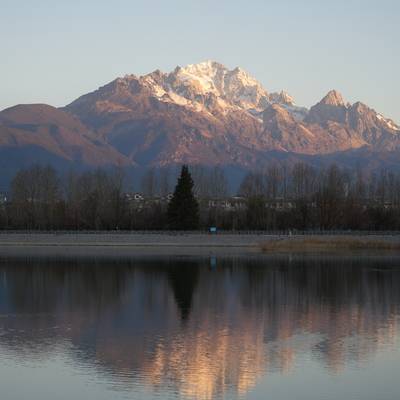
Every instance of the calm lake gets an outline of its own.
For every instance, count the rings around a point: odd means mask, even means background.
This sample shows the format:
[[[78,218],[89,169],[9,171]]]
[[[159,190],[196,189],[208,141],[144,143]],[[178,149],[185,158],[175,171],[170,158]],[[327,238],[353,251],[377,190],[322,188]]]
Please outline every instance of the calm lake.
[[[5,400],[197,399],[224,399],[325,400],[396,400],[400,397],[400,258],[348,256],[344,257],[290,256],[272,257],[250,255],[229,257],[85,258],[17,258],[0,260],[0,399]]]

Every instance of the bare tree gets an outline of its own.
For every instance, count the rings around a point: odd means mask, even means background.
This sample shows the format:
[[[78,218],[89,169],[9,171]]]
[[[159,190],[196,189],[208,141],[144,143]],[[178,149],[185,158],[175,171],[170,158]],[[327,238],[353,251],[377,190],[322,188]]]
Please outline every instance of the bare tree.
[[[171,193],[173,189],[172,186],[172,182],[171,169],[168,165],[159,171],[159,177],[160,195],[164,197]]]
[[[49,166],[43,167],[38,164],[33,167],[19,171],[13,180],[11,186],[14,219],[17,223],[29,229],[49,229],[56,225],[56,218],[57,208],[61,200],[61,194],[59,180],[54,169]]]
[[[239,193],[240,195],[248,198],[253,197],[265,196],[266,191],[265,182],[265,178],[263,174],[259,172],[249,172],[244,178],[239,188]]]
[[[317,205],[319,212],[319,217],[320,227],[324,229],[332,229],[340,226],[343,215],[343,204],[345,197],[346,189],[344,173],[335,165],[333,165],[326,170],[320,173],[320,177],[319,188],[317,194]]]
[[[228,182],[224,172],[222,168],[217,166],[210,171],[209,178],[209,195],[214,198],[225,198],[228,194]]]
[[[155,168],[149,168],[145,173],[142,178],[141,183],[141,190],[144,195],[148,197],[155,197],[158,191],[157,177],[156,173]]]
[[[282,193],[281,186],[283,180],[283,176],[282,171],[276,164],[271,164],[273,165],[268,166],[265,172],[264,178],[265,180],[265,196],[269,199],[275,199]]]

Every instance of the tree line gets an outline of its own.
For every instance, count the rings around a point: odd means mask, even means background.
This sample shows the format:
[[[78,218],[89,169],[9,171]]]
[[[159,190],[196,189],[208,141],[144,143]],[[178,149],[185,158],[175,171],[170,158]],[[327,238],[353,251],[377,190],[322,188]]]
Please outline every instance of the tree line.
[[[9,201],[0,206],[0,229],[57,230],[117,230],[206,229],[211,226],[229,230],[400,230],[400,173],[384,170],[374,173],[365,173],[361,169],[349,170],[333,165],[320,170],[302,162],[291,166],[271,165],[262,171],[250,172],[244,177],[236,193],[229,193],[227,177],[221,168],[183,167],[181,171],[170,169],[149,169],[141,179],[141,191],[147,200],[136,202],[126,196],[129,186],[123,169],[71,172],[61,178],[52,167],[37,165],[19,171],[11,182]],[[166,200],[166,195],[173,192],[174,198]]]

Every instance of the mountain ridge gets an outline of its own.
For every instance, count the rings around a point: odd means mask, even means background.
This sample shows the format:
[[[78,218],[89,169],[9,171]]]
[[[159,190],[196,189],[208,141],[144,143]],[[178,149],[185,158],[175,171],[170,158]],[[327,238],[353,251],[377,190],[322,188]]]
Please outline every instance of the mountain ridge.
[[[117,136],[134,136],[138,125],[132,122],[139,119],[147,128],[150,121],[144,122],[147,115],[154,120],[163,119],[167,121],[172,115],[179,121],[184,113],[188,122],[176,130],[183,131],[181,136],[185,136],[189,127],[204,137],[212,139],[217,143],[221,140],[230,144],[225,146],[225,157],[250,167],[252,163],[257,164],[257,160],[245,160],[234,151],[228,151],[233,146],[242,146],[241,151],[255,149],[262,151],[277,150],[311,154],[329,153],[367,146],[397,149],[399,140],[393,138],[399,129],[395,124],[361,103],[346,104],[341,94],[335,90],[331,91],[309,110],[304,107],[296,106],[293,98],[285,92],[269,94],[260,83],[240,68],[230,70],[221,64],[211,61],[189,65],[185,67],[176,67],[171,73],[164,73],[158,70],[143,76],[129,75],[118,79],[92,93],[81,98],[67,106],[67,110],[96,129],[99,121],[112,115],[119,114],[114,119],[119,121],[116,129],[108,124],[106,129],[100,129],[101,135],[109,136],[112,145]],[[181,157],[169,157],[175,161],[187,162],[184,155],[193,151],[189,148],[184,148]],[[121,132],[121,118],[124,122],[127,132]],[[279,121],[264,117],[273,114]],[[200,162],[194,155],[193,162]],[[193,114],[202,117],[193,119]],[[161,162],[157,157],[152,162]],[[164,125],[168,133],[168,122]],[[194,142],[196,135],[191,135]],[[86,96],[94,96],[93,100]],[[93,116],[89,121],[88,115]]]
[[[332,90],[310,109],[296,105],[294,98],[284,91],[270,93],[255,78],[239,67],[230,69],[213,60],[176,68],[170,72],[155,71],[142,76],[132,74],[117,78],[92,92],[85,94],[66,106],[57,109],[46,105],[22,105],[0,111],[0,151],[24,149],[28,144],[71,164],[78,163],[88,167],[114,165],[145,168],[150,167],[162,167],[170,164],[235,165],[244,169],[257,169],[277,159],[270,154],[287,154],[317,158],[364,148],[368,149],[367,154],[396,154],[400,148],[400,128],[392,121],[361,102],[349,104],[338,91]],[[41,161],[32,150],[32,161]],[[363,164],[369,161],[363,157]]]

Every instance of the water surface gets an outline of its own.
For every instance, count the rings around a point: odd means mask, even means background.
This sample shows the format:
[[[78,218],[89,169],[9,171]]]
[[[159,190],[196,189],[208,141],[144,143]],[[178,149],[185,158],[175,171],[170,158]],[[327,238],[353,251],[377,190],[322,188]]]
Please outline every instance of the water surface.
[[[270,257],[252,255],[240,257],[165,257],[77,259],[23,258],[1,259],[0,264],[0,396],[1,400],[100,399],[298,399],[347,399],[395,400],[400,398],[400,344],[399,340],[400,304],[400,258],[351,256],[343,257],[292,256]]]

